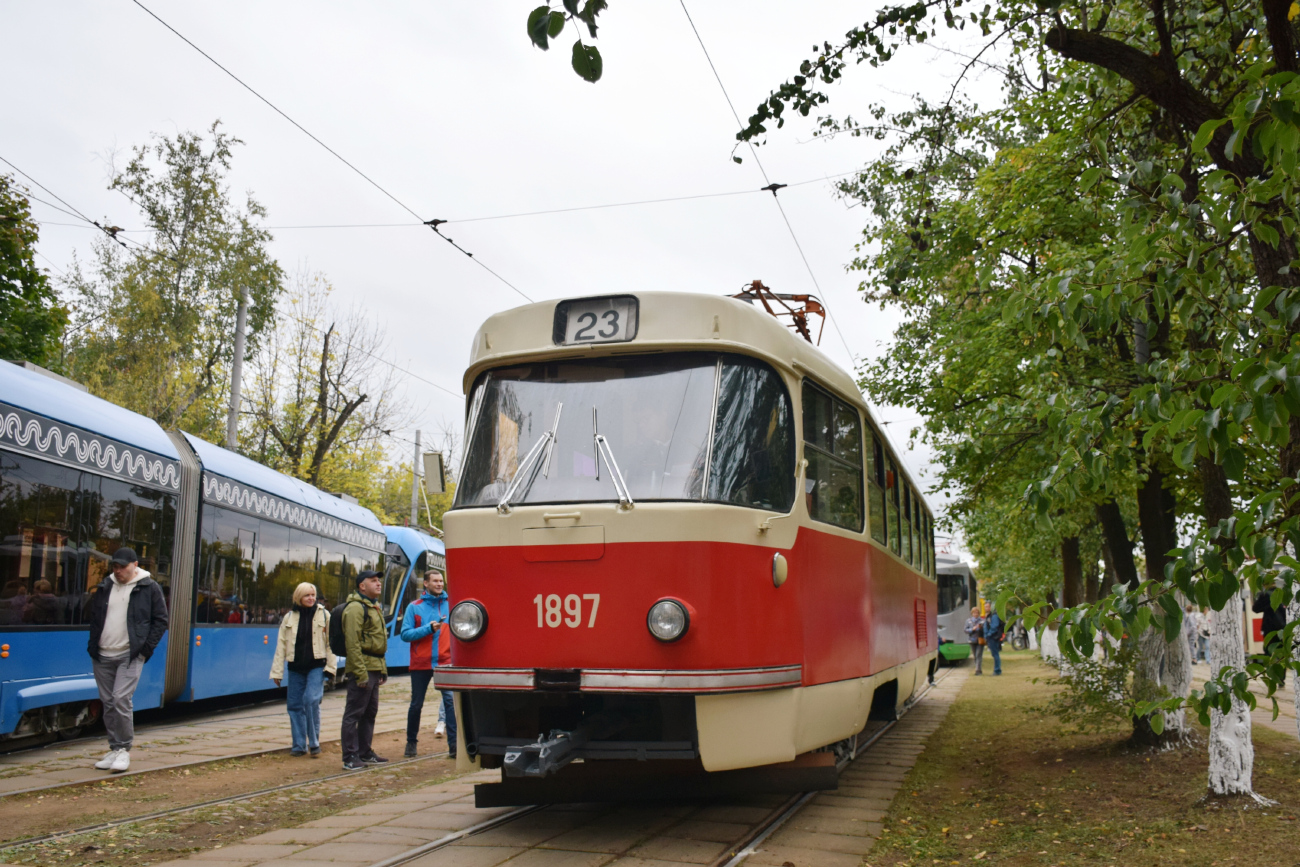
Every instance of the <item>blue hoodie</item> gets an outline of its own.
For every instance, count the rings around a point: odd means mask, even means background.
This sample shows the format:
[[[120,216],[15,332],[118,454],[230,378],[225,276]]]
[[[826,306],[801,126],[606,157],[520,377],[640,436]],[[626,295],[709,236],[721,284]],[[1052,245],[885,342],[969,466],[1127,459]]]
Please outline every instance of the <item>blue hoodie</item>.
[[[448,617],[448,597],[446,592],[435,595],[425,591],[417,601],[409,604],[404,615],[400,637],[410,644],[410,670],[428,670],[437,665],[437,653],[434,646],[439,628],[436,623],[445,623]]]

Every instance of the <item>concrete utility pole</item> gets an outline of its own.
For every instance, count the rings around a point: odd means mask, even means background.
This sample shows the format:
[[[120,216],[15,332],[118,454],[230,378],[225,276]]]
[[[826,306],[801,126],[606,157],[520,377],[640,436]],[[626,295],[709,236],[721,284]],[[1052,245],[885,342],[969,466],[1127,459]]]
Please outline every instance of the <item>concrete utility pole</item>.
[[[411,495],[410,526],[417,527],[419,514],[419,496],[421,453],[421,432],[416,429],[412,473],[413,481]]]
[[[233,451],[237,445],[237,426],[241,395],[243,359],[245,354],[247,314],[250,298],[248,289],[243,287],[238,308],[235,338],[234,354],[232,366],[230,404],[227,422],[226,447]]]

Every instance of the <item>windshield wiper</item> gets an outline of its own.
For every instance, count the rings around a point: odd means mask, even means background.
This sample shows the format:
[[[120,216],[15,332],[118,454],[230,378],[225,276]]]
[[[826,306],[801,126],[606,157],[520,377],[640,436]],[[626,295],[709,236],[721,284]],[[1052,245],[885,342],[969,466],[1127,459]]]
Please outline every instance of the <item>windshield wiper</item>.
[[[509,513],[511,500],[524,477],[545,449],[545,459],[542,474],[548,477],[550,461],[556,437],[563,405],[561,401],[557,406],[555,417],[552,425],[532,447],[518,467],[501,499],[497,505],[498,512],[503,515]],[[535,473],[530,479],[529,488],[534,477]]]
[[[636,505],[618,467],[607,439],[598,432],[596,407],[593,406],[593,437],[595,448],[596,470],[596,479],[599,481],[600,459],[603,452],[611,473],[611,478],[619,498],[620,508],[629,509]]]

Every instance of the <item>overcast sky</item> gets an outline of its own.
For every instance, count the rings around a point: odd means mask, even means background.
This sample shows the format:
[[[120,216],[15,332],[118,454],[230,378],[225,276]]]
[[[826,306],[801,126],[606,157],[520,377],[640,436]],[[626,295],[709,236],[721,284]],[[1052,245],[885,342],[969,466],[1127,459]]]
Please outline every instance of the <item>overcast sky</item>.
[[[742,166],[731,161],[736,123],[679,0],[615,0],[599,22],[605,77],[592,86],[569,69],[570,30],[546,54],[530,46],[524,27],[532,2],[229,2],[204,4],[143,0],[145,5],[421,216],[450,220],[441,230],[532,300],[650,289],[730,294],[757,278],[778,292],[815,292],[828,304],[843,336],[828,322],[821,348],[849,370],[854,356],[872,357],[889,341],[895,317],[858,299],[856,275],[845,271],[863,226],[863,213],[834,198],[831,178],[859,168],[878,146],[850,137],[812,141],[812,123],[796,118],[757,151],[766,177],[746,148]],[[523,297],[440,239],[129,0],[74,2],[3,0],[0,17],[6,36],[0,71],[8,85],[0,154],[86,214],[134,230],[143,224],[128,200],[106,189],[111,153],[123,156],[154,133],[204,130],[216,119],[246,143],[235,154],[231,188],[252,193],[269,211],[269,227],[407,222],[384,228],[275,228],[272,250],[287,270],[308,269],[327,274],[342,305],[359,304],[388,331],[394,362],[458,395],[472,335],[487,315],[525,302]],[[686,0],[690,15],[741,118],[796,69],[815,43],[834,41],[880,3]],[[862,114],[872,101],[901,105],[912,92],[946,96],[960,60],[930,47],[913,50],[883,71],[860,66],[832,92],[834,112]],[[43,267],[62,272],[75,252],[87,257],[95,232],[36,202]],[[411,376],[405,386],[424,430],[461,424],[462,400]],[[779,194],[817,285],[768,192],[655,204],[503,219],[479,218],[652,199],[756,191],[769,181],[792,185]],[[929,453],[906,448],[916,416],[887,406],[878,412],[913,472],[927,485]]]

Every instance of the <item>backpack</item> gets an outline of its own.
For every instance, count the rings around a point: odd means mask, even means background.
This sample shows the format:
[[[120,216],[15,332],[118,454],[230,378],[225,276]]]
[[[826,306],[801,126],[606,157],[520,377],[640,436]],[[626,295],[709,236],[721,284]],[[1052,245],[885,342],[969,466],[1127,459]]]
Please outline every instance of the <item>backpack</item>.
[[[342,616],[344,611],[349,604],[360,604],[353,600],[347,600],[334,608],[331,612],[329,627],[329,649],[335,656],[346,657],[346,641],[343,631]]]

